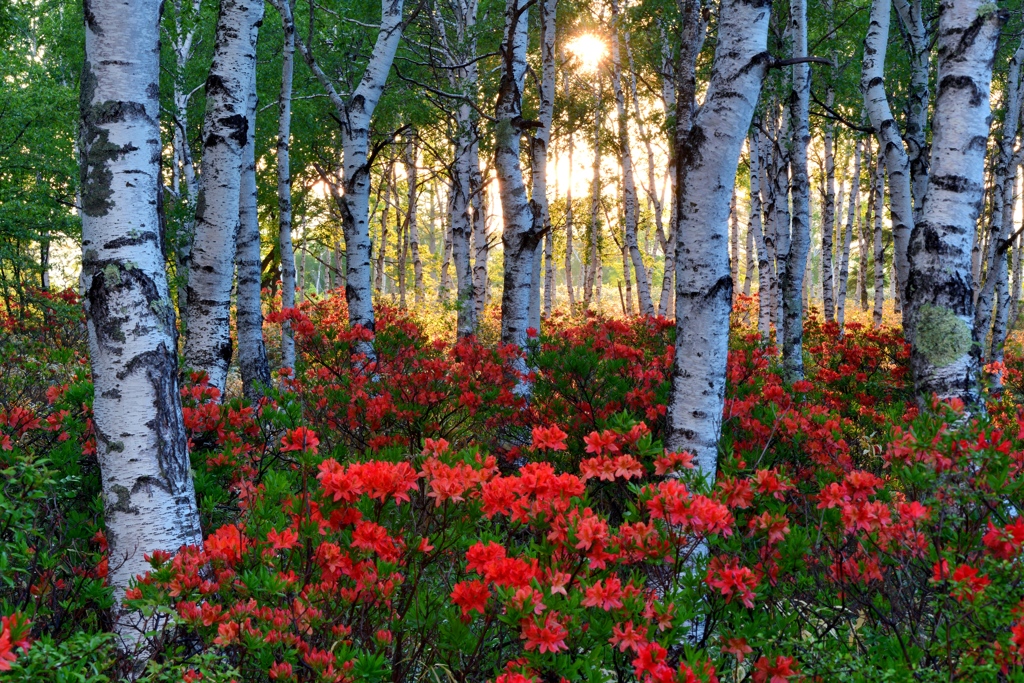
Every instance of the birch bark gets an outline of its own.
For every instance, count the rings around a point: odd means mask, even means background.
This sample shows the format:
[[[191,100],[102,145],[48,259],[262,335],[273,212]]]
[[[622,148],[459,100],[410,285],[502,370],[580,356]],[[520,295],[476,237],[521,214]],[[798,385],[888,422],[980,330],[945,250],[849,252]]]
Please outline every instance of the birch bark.
[[[618,132],[618,143],[622,176],[622,190],[624,217],[624,237],[627,250],[634,269],[640,310],[643,315],[655,315],[655,310],[647,283],[646,268],[639,248],[637,235],[638,221],[637,195],[628,127],[628,119],[622,82],[622,65],[619,36],[621,17],[617,0],[611,0],[611,32],[612,88],[616,105]]]
[[[158,549],[174,553],[182,546],[202,543],[179,396],[174,310],[169,291],[159,233],[157,198],[160,190],[159,61],[160,1],[139,0],[128,13],[121,2],[92,0],[85,7],[85,60],[81,85],[80,165],[81,173],[82,259],[81,280],[94,391],[93,413],[110,561],[109,585],[114,589],[114,627],[121,649],[137,656],[138,670],[145,665],[146,652],[135,652],[145,631],[157,623],[123,607],[125,592],[133,578],[151,568],[143,555]]]
[[[676,282],[676,330],[675,359],[668,413],[667,446],[673,450],[685,450],[694,453],[698,469],[713,480],[717,467],[717,449],[724,406],[729,324],[732,292],[727,250],[728,212],[742,144],[752,119],[769,58],[766,51],[770,4],[765,0],[724,0],[721,5],[717,41],[711,79],[704,102],[684,142],[677,149],[678,194]]]
[[[854,230],[860,189],[861,161],[861,152],[862,142],[858,139],[855,144],[853,174],[848,202],[844,241],[840,258],[838,281],[838,293],[836,311],[836,320],[841,331],[845,324],[845,310],[849,277],[850,253]]]
[[[971,246],[983,197],[985,146],[990,124],[990,86],[994,56],[1005,13],[977,0],[943,0],[940,6],[937,40],[938,63],[935,108],[932,120],[931,174],[922,209],[922,222],[914,228],[909,254],[911,274],[905,292],[905,319],[908,324],[912,347],[911,366],[919,396],[958,397],[970,405],[978,401],[977,372],[978,353],[972,341],[973,315],[971,279]]]
[[[282,289],[281,293],[282,309],[295,307],[296,270],[294,249],[292,243],[292,216],[290,154],[292,88],[294,69],[295,35],[294,25],[291,19],[291,5],[288,5],[288,16],[282,15],[284,39],[282,51],[282,79],[278,102],[278,133],[276,146],[278,214],[279,218],[278,235]],[[292,372],[295,364],[295,343],[290,321],[285,321],[282,325],[281,349],[282,355],[282,368]],[[291,3],[293,0],[278,0],[283,3]]]
[[[260,232],[258,218],[255,149],[255,122],[257,102],[255,70],[253,70],[248,90],[247,121],[247,137],[243,150],[240,186],[239,217],[236,258],[237,295],[236,300],[236,325],[239,349],[238,359],[244,395],[253,401],[263,394],[263,389],[271,386],[271,377],[263,335],[263,320],[261,296],[261,261]]]
[[[523,81],[526,69],[526,56],[528,33],[528,5],[522,0],[507,0],[502,55],[503,65],[495,114],[497,121],[495,135],[495,160],[504,224],[502,238],[504,249],[504,283],[501,311],[502,315],[501,342],[525,348],[530,325],[529,314],[535,252],[543,234],[543,217],[538,202],[528,200],[520,160],[520,142],[523,131],[522,106]],[[527,368],[524,359],[520,358],[515,367],[525,376]],[[529,393],[528,384],[520,382],[517,389]]]
[[[185,347],[186,362],[193,369],[207,373],[211,385],[223,394],[232,353],[230,326],[230,304],[238,227],[242,153],[249,134],[247,117],[248,95],[255,68],[257,35],[263,16],[262,0],[223,0],[218,19],[213,61],[206,85],[207,110],[204,123],[203,168],[196,208],[195,235],[188,283],[187,336]]]
[[[884,158],[888,179],[893,237],[893,254],[898,291],[905,292],[909,272],[908,249],[911,232],[914,228],[911,187],[910,160],[897,124],[890,107],[885,88],[884,71],[891,16],[891,0],[872,0],[868,30],[864,42],[864,56],[861,85],[866,111],[879,145],[879,155]]]

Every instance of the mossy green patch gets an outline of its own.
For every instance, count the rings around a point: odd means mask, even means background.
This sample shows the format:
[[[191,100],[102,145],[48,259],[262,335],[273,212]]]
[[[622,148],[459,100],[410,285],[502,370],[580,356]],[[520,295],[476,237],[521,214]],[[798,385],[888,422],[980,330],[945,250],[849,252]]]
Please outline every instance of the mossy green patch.
[[[917,352],[924,356],[931,365],[938,367],[950,365],[970,351],[972,343],[971,330],[966,322],[949,309],[929,304],[920,307],[915,333],[915,347]]]

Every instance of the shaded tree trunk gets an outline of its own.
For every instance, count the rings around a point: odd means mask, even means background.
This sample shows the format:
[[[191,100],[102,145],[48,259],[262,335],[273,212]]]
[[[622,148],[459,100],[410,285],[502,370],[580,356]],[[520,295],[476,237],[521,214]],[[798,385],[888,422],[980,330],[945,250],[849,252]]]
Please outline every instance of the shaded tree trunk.
[[[294,71],[295,33],[290,7],[282,17],[284,40],[282,54],[282,79],[278,103],[279,114],[276,153],[277,171],[278,229],[281,281],[281,309],[293,308],[295,304],[296,274],[295,257],[292,241],[292,216],[290,154],[292,86]],[[281,364],[284,369],[293,372],[295,361],[295,343],[290,321],[285,321],[282,325],[281,349],[282,357]],[[293,0],[278,0],[289,4]]]
[[[882,325],[884,301],[884,254],[883,235],[884,185],[884,166],[880,155],[876,168],[872,195],[874,199],[873,205],[874,217],[873,237],[874,241],[874,295],[873,324],[877,329]]]
[[[413,268],[414,299],[417,305],[424,303],[424,294],[423,271],[420,253],[420,244],[418,218],[418,184],[417,161],[418,151],[415,138],[410,136],[406,143],[405,154],[405,164],[407,171],[407,203],[407,228],[406,232]]]
[[[784,309],[784,335],[783,362],[786,373],[790,381],[803,379],[804,374],[802,346],[803,337],[804,281],[810,245],[810,217],[807,149],[810,141],[809,120],[810,73],[808,63],[794,64],[789,110],[792,139],[790,163],[792,204],[791,239],[786,268],[782,281]],[[807,57],[807,0],[791,0],[790,25],[794,58]]]
[[[845,231],[839,263],[838,284],[838,293],[836,311],[836,319],[841,331],[845,323],[845,310],[848,286],[851,249],[855,223],[857,216],[860,187],[861,163],[861,149],[862,143],[859,139],[855,142],[854,155],[854,167],[848,203]]]
[[[263,335],[263,321],[261,295],[261,255],[257,200],[255,148],[255,124],[257,100],[256,89],[256,75],[254,69],[249,86],[247,114],[247,138],[243,149],[240,187],[239,218],[236,259],[237,294],[236,301],[236,325],[239,348],[238,360],[244,395],[253,401],[263,394],[263,390],[271,386],[271,375]]]
[[[646,268],[639,248],[637,235],[638,223],[638,210],[636,185],[633,170],[633,164],[628,131],[628,119],[622,82],[622,68],[619,43],[620,18],[618,0],[611,0],[612,27],[611,32],[612,86],[616,104],[618,133],[618,143],[622,176],[622,192],[624,216],[624,237],[626,248],[636,274],[636,281],[640,312],[644,315],[654,315],[655,311],[647,283]]]
[[[758,328],[762,339],[768,340],[771,328],[771,311],[773,296],[771,256],[767,247],[762,225],[761,179],[762,160],[758,124],[751,127],[748,139],[749,154],[750,212],[748,232],[752,237],[757,249],[758,295],[759,308],[758,319]]]

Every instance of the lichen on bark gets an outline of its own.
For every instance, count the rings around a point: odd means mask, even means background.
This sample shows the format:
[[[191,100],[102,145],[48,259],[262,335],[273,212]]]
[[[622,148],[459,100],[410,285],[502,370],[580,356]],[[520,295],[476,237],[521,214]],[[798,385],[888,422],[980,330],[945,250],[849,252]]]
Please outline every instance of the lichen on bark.
[[[970,351],[972,340],[971,329],[965,321],[950,309],[925,303],[920,309],[915,334],[915,350],[922,355],[934,366],[943,367],[953,363]]]

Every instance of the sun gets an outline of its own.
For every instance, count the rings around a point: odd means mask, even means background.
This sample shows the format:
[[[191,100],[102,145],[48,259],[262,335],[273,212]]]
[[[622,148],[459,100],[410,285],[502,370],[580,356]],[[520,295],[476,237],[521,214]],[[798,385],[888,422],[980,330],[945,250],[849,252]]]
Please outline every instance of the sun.
[[[604,41],[597,35],[590,33],[582,33],[573,38],[567,45],[568,51],[579,61],[579,71],[586,73],[592,73],[597,70],[601,62],[608,55],[608,50]]]

